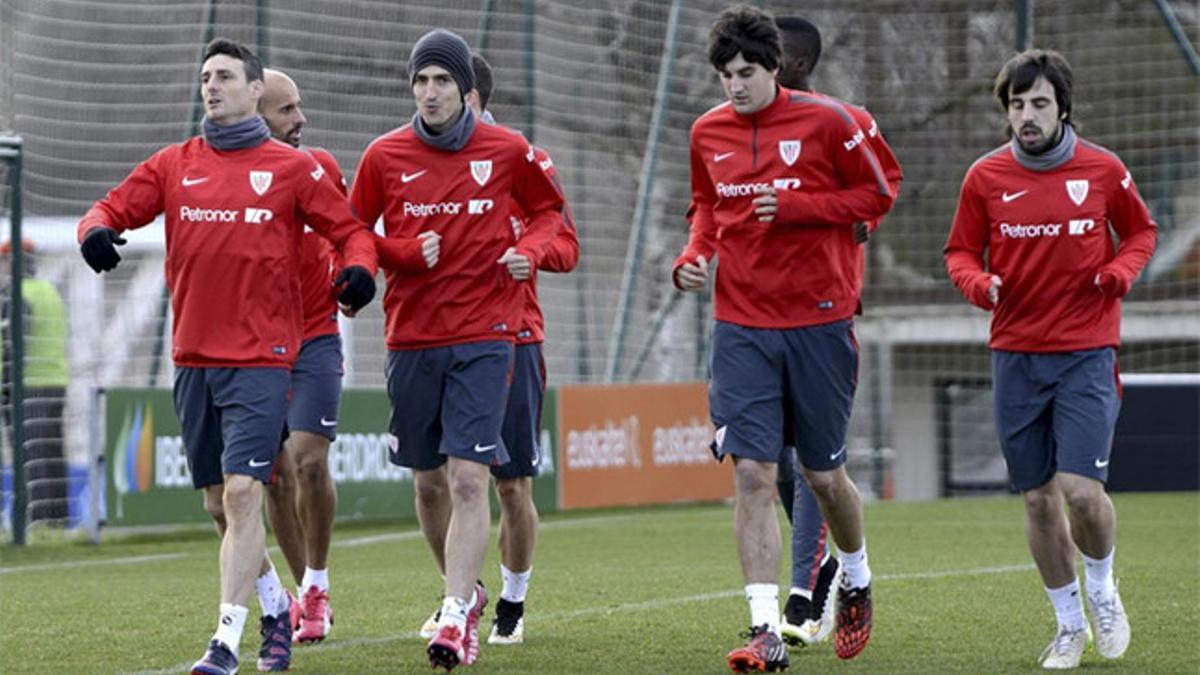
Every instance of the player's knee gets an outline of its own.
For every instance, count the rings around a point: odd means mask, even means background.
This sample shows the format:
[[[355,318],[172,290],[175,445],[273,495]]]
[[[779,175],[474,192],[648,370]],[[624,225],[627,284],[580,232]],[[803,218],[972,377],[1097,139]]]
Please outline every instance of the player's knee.
[[[763,462],[742,459],[737,462],[735,469],[736,482],[739,493],[746,495],[755,495],[768,494],[773,498],[775,489],[775,478],[774,465]]]
[[[486,500],[487,480],[479,480],[473,475],[457,475],[451,481],[450,485],[451,501],[456,504],[471,503],[482,499]]]
[[[203,507],[213,521],[217,524],[220,529],[224,529],[225,525],[225,515],[223,501],[223,489],[205,489],[203,493]]]
[[[449,487],[444,472],[424,472],[414,480],[414,489],[418,502],[425,507],[431,507],[444,503],[449,496]]]
[[[296,463],[296,469],[299,481],[310,484],[322,482],[329,476],[328,459],[328,445],[323,448],[313,448],[298,455]]]
[[[261,505],[262,492],[260,483],[250,476],[232,475],[226,477],[223,497],[223,501],[226,518],[245,518],[257,512]]]
[[[510,479],[497,479],[496,484],[496,490],[498,498],[503,502],[507,504],[518,504],[526,501],[532,498],[531,481],[527,478],[514,478]]]
[[[1045,485],[1026,491],[1022,494],[1027,512],[1035,518],[1044,519],[1056,517],[1061,513],[1063,501],[1063,494],[1052,480]]]
[[[1105,497],[1102,484],[1098,481],[1085,478],[1081,478],[1063,484],[1063,491],[1067,505],[1073,513],[1085,513],[1100,507]]]

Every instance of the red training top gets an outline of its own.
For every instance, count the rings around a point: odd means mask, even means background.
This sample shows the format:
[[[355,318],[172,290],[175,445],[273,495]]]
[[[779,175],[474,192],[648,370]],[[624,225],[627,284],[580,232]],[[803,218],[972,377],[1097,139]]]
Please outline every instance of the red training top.
[[[137,166],[132,173],[87,212],[76,230],[81,243],[92,229],[107,226],[119,232],[142,227],[164,212],[166,247],[165,274],[173,305],[173,358],[176,365],[187,367],[292,367],[302,337],[302,313],[299,301],[300,253],[304,222],[334,242],[350,265],[360,265],[374,275],[377,264],[373,236],[353,214],[333,184],[324,178],[325,170],[307,154],[274,139],[252,148],[216,151],[199,136],[161,150]]]
[[[510,215],[518,207],[530,217],[515,247],[537,267],[561,226],[562,195],[546,173],[539,168],[533,149],[522,136],[499,125],[477,124],[465,146],[457,152],[439,150],[419,139],[408,124],[374,140],[362,156],[351,192],[351,202],[357,214],[369,224],[383,216],[385,235],[376,242],[386,275],[386,340],[389,350],[419,349],[488,340],[513,340],[520,324],[524,298],[522,283],[513,280],[506,267],[497,262],[514,241]],[[439,263],[429,270],[422,257],[419,233],[432,231],[441,235]]]
[[[1000,300],[994,310],[989,346],[994,349],[1030,352],[1062,352],[1119,345],[1120,299],[1153,253],[1157,227],[1122,161],[1108,150],[1079,138],[1072,159],[1049,171],[1034,171],[1018,163],[1009,144],[996,149],[976,161],[966,174],[944,256],[951,281],[978,307],[992,309],[986,294],[993,274],[1001,277]],[[1115,251],[1109,228],[1120,238],[1119,250]],[[1102,289],[1094,282],[1102,274]]]
[[[714,315],[718,320],[755,328],[787,329],[833,322],[852,316],[858,307],[859,246],[854,242],[853,223],[879,219],[895,201],[880,163],[866,143],[866,135],[843,104],[825,97],[779,87],[776,98],[762,110],[749,115],[738,114],[728,102],[714,108],[695,121],[691,135],[692,203],[688,214],[691,225],[689,244],[675,263],[675,270],[703,254],[710,261],[715,252],[720,262],[715,284]],[[759,222],[752,199],[773,188],[778,196],[777,214],[772,222]]]

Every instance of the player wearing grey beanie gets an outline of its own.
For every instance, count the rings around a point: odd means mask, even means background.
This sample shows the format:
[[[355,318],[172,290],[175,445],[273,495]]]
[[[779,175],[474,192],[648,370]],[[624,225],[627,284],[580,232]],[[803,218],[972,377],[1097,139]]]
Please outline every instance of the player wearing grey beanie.
[[[474,74],[471,65],[471,50],[466,41],[456,33],[440,28],[428,32],[415,43],[411,52],[408,68],[410,77],[410,83],[414,82],[418,71],[430,65],[437,65],[446,69],[459,87],[460,97],[464,97],[467,92],[475,88]]]

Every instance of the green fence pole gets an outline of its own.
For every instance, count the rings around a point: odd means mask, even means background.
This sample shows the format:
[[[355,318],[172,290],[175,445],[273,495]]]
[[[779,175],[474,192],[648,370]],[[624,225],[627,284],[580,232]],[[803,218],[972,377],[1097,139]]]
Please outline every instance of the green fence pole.
[[[1033,38],[1033,13],[1035,0],[1016,0],[1014,7],[1015,11],[1015,47],[1018,52],[1028,49],[1032,46]]]
[[[630,381],[636,381],[640,377],[642,369],[667,318],[672,314],[675,307],[684,294],[680,291],[673,289],[666,302],[662,304],[652,320],[648,337],[643,342],[642,347],[634,360],[634,364],[630,376]]]
[[[524,54],[525,92],[525,129],[527,137],[530,143],[535,143],[536,131],[535,123],[536,119],[535,105],[536,101],[536,60],[535,47],[536,13],[535,0],[525,0],[524,6],[525,28],[524,34],[525,42]]]
[[[579,382],[590,382],[590,340],[591,336],[588,318],[589,287],[586,274],[587,256],[581,252],[585,248],[584,235],[577,230],[581,254],[576,268],[573,272],[577,296],[576,305],[576,321],[578,326],[576,359],[577,357],[576,374]],[[581,215],[586,228],[587,221],[585,208],[588,202],[587,175],[583,161],[583,153],[581,147],[572,147],[572,174],[576,188],[575,195],[578,199],[579,210],[572,210],[577,224]],[[573,86],[573,106],[582,107],[584,99],[582,84],[577,80]]]
[[[611,383],[615,381],[623,351],[630,311],[636,289],[636,274],[641,262],[642,244],[650,208],[649,203],[653,187],[659,140],[669,102],[669,87],[673,74],[673,63],[679,27],[681,0],[672,0],[663,52],[661,60],[654,108],[650,125],[648,142],[639,179],[639,186],[618,307],[615,314],[608,352],[608,358],[604,382]]]
[[[256,11],[257,16],[256,53],[260,60],[265,64],[269,63],[267,52],[269,47],[268,42],[269,12],[269,0],[257,0]]]
[[[1173,11],[1164,0],[1154,0],[1157,7],[1168,30],[1194,75],[1200,78],[1200,57],[1185,33]]]
[[[481,19],[477,44],[478,51],[486,57],[486,53],[489,46],[492,24],[495,8],[495,4],[494,0],[484,0],[483,6],[480,11]]]
[[[22,244],[22,157],[23,139],[18,136],[0,137],[0,157],[9,164],[11,173],[11,227],[10,240],[12,244],[9,331],[11,340],[11,387],[10,391],[13,455],[13,490],[12,513],[13,543],[20,546],[26,543],[27,506],[28,502],[24,466],[24,320],[22,289],[24,254]]]

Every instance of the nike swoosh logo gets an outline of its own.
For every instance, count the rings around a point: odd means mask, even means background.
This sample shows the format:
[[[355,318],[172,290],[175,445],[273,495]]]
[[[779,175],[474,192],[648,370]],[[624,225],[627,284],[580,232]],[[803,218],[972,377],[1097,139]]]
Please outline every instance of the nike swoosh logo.
[[[485,453],[490,451],[496,448],[498,446],[495,444],[488,445],[486,446],[482,446],[479,444],[475,444],[474,449],[475,453]]]
[[[846,449],[844,445],[840,450],[830,455],[830,460],[833,461],[837,460],[841,455],[843,455]]]
[[[1098,459],[1095,462],[1095,468],[1102,469],[1108,466],[1110,460],[1108,459],[1102,461]]]
[[[1002,195],[1002,202],[1007,203],[1017,199],[1026,194],[1029,190],[1024,190],[1011,194],[1004,192]]]
[[[185,177],[183,177],[181,182],[184,187],[188,187],[205,182],[209,179],[208,177],[192,178]]]
[[[402,173],[401,179],[403,183],[408,183],[422,176],[429,170],[427,169],[412,174]]]
[[[250,467],[254,468],[258,468],[270,465],[272,462],[269,460],[264,460],[260,461],[251,459],[248,463]]]
[[[333,427],[337,425],[337,419],[332,420],[328,420],[323,417],[319,420],[321,425],[327,427]],[[332,262],[331,265],[332,268]]]
[[[726,159],[735,154],[735,152],[727,152],[725,153],[720,153],[714,154],[714,162],[720,162]]]

